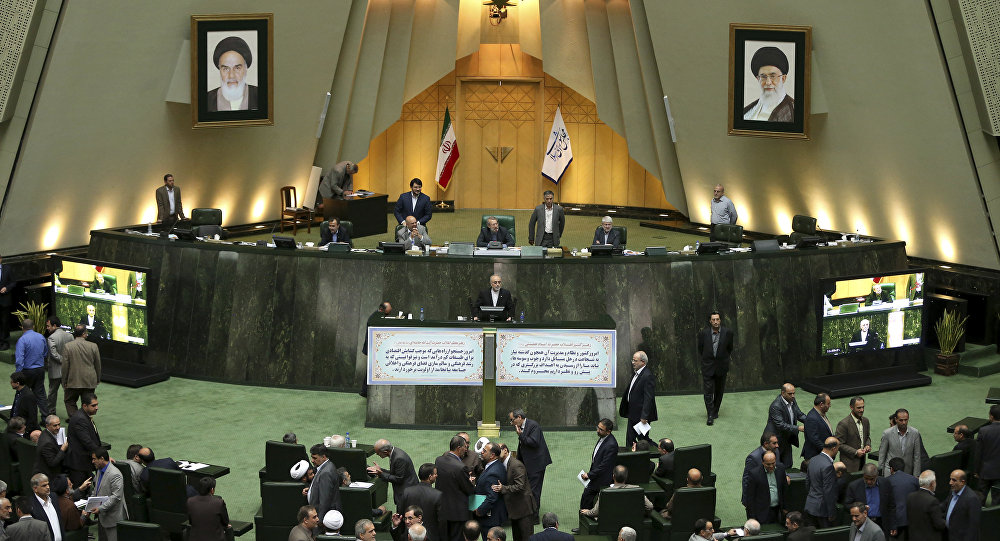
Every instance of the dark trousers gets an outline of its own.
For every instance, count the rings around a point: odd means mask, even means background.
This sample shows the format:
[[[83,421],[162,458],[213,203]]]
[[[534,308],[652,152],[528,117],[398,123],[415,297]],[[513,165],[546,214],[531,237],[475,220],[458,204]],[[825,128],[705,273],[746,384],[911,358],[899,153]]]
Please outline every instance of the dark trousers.
[[[989,497],[993,505],[1000,504],[1000,490],[991,488],[995,485],[1000,484],[1000,479],[980,479],[979,486],[979,490],[982,496],[982,502],[985,507],[987,499]]]
[[[554,241],[552,233],[543,233],[542,239],[540,241],[538,246],[547,247],[554,247]]]
[[[49,380],[49,391],[47,397],[47,404],[50,410],[50,414],[56,414],[56,410],[59,388],[61,384],[61,378],[52,378],[50,375]],[[43,419],[41,424],[45,424]]]
[[[94,471],[85,471],[69,469],[68,473],[68,477],[72,482],[74,487],[78,486],[93,475]]]
[[[634,430],[634,425],[641,421],[638,419],[628,419],[627,423],[628,423],[626,434],[626,447],[630,450],[633,443],[637,440],[645,440],[649,441],[651,448],[656,447],[657,443],[652,440],[650,436],[651,430],[644,435],[640,435]],[[584,508],[589,510],[589,507]]]
[[[806,516],[807,524],[815,526],[817,528],[825,528],[829,527],[833,525],[831,520],[827,517],[819,517],[807,512],[805,514]]]
[[[596,487],[592,481],[584,490],[580,502],[580,509],[593,509],[596,499],[601,487]]]
[[[67,386],[64,390],[64,402],[67,412],[67,418],[71,417],[79,409],[77,406],[77,402],[83,394],[89,392],[93,393],[96,389],[78,388],[69,388]]]
[[[704,401],[708,415],[718,416],[719,409],[724,395],[726,379],[727,373],[720,374],[717,372],[712,376],[703,376],[703,385]]]
[[[49,408],[46,399],[46,392],[44,387],[45,367],[36,368],[23,370],[22,371],[27,380],[25,385],[30,388],[35,395],[37,400],[38,409],[41,415],[43,425],[44,419],[49,413]]]
[[[545,474],[545,470],[543,469],[535,473],[529,472],[527,476],[529,485],[534,496],[536,504],[533,523],[537,523],[537,519],[539,515],[540,506],[540,498]]]
[[[527,541],[533,533],[533,525],[534,523],[532,514],[518,519],[511,519],[511,529],[514,541]]]
[[[464,527],[465,521],[453,521],[449,520],[447,523],[447,541],[464,541]]]
[[[778,459],[786,469],[792,468],[793,455],[791,442],[786,441],[782,441],[779,445],[779,455]]]
[[[0,342],[4,342],[6,343],[9,337],[9,320],[11,316],[11,306],[0,306]]]

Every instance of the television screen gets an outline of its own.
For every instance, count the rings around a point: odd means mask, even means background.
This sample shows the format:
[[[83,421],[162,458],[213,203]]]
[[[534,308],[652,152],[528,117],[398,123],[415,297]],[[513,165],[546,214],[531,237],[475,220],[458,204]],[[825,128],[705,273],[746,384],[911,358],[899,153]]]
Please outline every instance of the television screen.
[[[76,324],[84,324],[88,330],[88,339],[97,342],[109,340],[140,345],[147,345],[148,338],[147,323],[148,269],[79,258],[61,257],[61,270],[53,275],[54,314],[59,317],[63,326],[71,331]]]
[[[844,278],[833,278],[824,280],[822,285],[820,354],[826,356],[837,356],[918,345],[922,342],[923,297],[925,289],[925,273],[921,271],[902,271],[897,273]]]

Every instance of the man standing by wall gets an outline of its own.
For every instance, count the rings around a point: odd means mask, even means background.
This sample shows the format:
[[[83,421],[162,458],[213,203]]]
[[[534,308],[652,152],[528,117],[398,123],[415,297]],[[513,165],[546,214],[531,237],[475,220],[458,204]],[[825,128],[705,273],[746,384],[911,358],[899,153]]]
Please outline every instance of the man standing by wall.
[[[724,394],[726,378],[729,370],[729,360],[734,344],[734,337],[729,328],[721,326],[721,315],[717,312],[711,312],[709,325],[697,334],[698,350],[701,356],[701,367],[703,379],[703,387],[704,399],[707,412],[707,425],[713,425],[714,419],[718,418],[719,410]]]
[[[550,190],[546,190],[543,194],[543,204],[536,206],[528,222],[529,245],[534,245],[537,238],[539,246],[548,247],[560,246],[561,238],[565,225],[565,216],[563,207],[554,203],[554,193]]]
[[[10,317],[10,310],[13,304],[12,295],[12,291],[16,284],[13,278],[11,266],[2,264],[2,257],[0,257],[0,350],[5,350],[10,348],[8,340],[9,334],[8,321]]]
[[[718,183],[714,188],[713,193],[713,198],[711,201],[711,225],[722,224],[735,225],[737,221],[738,217],[734,204],[728,197],[724,195],[724,186]]]
[[[176,186],[173,175],[168,173],[163,177],[164,185],[158,188],[155,193],[157,209],[157,221],[161,222],[165,230],[168,230],[174,226],[178,220],[183,220],[185,217],[181,197],[181,192],[180,188]]]

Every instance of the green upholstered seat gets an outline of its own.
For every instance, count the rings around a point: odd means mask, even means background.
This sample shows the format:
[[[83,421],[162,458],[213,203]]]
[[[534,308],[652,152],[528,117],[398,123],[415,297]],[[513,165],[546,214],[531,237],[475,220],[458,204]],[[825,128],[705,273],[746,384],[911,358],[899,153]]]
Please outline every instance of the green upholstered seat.
[[[28,438],[18,438],[14,440],[17,454],[20,465],[18,472],[20,479],[21,485],[25,489],[21,492],[28,493],[30,490],[30,479],[33,475],[34,465],[37,459],[37,444]]]
[[[196,208],[191,211],[190,219],[192,228],[197,226],[206,225],[216,225],[221,226],[222,222],[222,210],[217,208]]]
[[[812,236],[816,235],[817,227],[817,220],[816,218],[803,215],[794,215],[792,222],[792,228],[793,232],[789,235],[789,242],[796,245],[803,236]]]
[[[619,238],[621,247],[625,248],[627,241],[627,226],[613,226],[612,230],[619,232]]]
[[[183,524],[187,519],[187,510],[186,475],[183,471],[154,467],[147,468],[149,473],[150,521],[157,524],[167,532],[180,534],[183,528]]]
[[[116,465],[121,473],[123,478],[124,498],[129,518],[137,522],[146,522],[148,518],[147,500],[144,494],[136,492],[134,487],[132,470],[127,463],[117,461]]]
[[[616,535],[624,525],[636,529],[639,539],[648,539],[650,520],[646,516],[643,498],[645,494],[641,488],[606,489],[601,490],[598,497],[600,513],[599,517],[593,518],[580,514],[580,533],[604,535]]]
[[[488,215],[482,215],[481,222],[481,228],[487,226],[487,221],[489,217],[496,217],[500,226],[504,227],[510,234],[516,246],[516,224],[515,217],[511,215],[506,215],[490,214]],[[478,236],[478,232],[475,234]]]
[[[159,524],[138,521],[124,520],[118,523],[116,528],[119,541],[161,541],[163,537],[160,528]],[[86,539],[86,529],[78,530],[84,533],[84,539]]]
[[[713,242],[725,242],[738,245],[742,242],[743,234],[743,226],[738,225],[720,224],[714,224],[709,238]]]

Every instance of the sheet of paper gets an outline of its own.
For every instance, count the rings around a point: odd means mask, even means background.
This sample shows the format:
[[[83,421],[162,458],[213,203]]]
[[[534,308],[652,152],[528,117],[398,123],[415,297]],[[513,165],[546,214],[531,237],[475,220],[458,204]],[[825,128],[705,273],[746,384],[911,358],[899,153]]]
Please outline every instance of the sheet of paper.
[[[107,496],[92,496],[87,499],[84,510],[88,512],[91,512],[100,507],[108,498]]]
[[[633,427],[638,434],[642,435],[646,435],[649,431],[652,426],[648,423],[644,423],[641,421],[633,426]]]
[[[469,510],[472,511],[478,509],[482,504],[485,501],[486,495],[474,494],[468,496],[469,506]]]
[[[365,488],[365,489],[369,488],[373,486],[373,483],[367,482],[355,481],[349,484],[349,486],[355,488]]]
[[[189,471],[196,471],[207,467],[210,465],[203,463],[191,462],[184,460],[182,460],[177,462],[178,467],[182,470]]]
[[[589,479],[584,479],[583,476],[586,472],[583,470],[581,470],[578,475],[577,478],[582,484],[585,488],[589,485],[590,481]]]
[[[66,442],[66,431],[65,427],[60,427],[60,428],[55,437],[56,443],[61,446]]]

